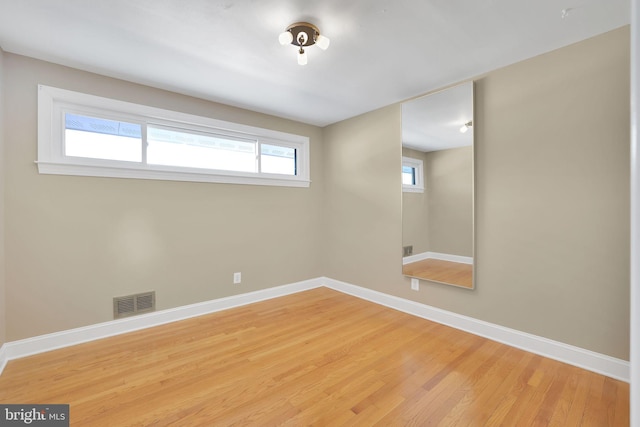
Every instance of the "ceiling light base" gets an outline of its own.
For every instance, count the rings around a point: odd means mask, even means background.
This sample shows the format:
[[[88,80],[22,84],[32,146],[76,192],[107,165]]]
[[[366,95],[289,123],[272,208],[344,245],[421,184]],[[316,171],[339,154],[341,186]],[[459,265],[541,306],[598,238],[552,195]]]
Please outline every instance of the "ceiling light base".
[[[305,22],[299,22],[290,25],[286,29],[286,31],[290,31],[293,36],[291,43],[296,46],[305,47],[314,45],[320,33],[318,28],[312,24]]]
[[[322,50],[326,50],[330,44],[330,40],[326,37],[321,35],[318,28],[314,25],[306,22],[298,22],[288,26],[284,32],[279,35],[278,39],[281,45],[291,44],[298,47],[298,63],[301,65],[307,65],[307,57],[304,48],[311,46],[316,45]]]

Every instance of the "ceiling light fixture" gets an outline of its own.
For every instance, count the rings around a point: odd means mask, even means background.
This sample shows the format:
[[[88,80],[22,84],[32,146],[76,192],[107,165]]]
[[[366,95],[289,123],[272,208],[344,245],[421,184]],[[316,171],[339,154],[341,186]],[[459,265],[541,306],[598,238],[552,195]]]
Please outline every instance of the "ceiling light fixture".
[[[330,41],[326,36],[321,35],[319,29],[315,26],[309,23],[303,22],[298,22],[287,27],[285,31],[279,35],[279,41],[281,45],[291,44],[298,47],[298,65],[307,65],[307,55],[304,48],[309,46],[316,45],[323,50],[325,50],[329,47]]]
[[[466,133],[468,130],[468,129],[472,127],[472,121],[468,121],[460,128],[460,132],[462,133]]]

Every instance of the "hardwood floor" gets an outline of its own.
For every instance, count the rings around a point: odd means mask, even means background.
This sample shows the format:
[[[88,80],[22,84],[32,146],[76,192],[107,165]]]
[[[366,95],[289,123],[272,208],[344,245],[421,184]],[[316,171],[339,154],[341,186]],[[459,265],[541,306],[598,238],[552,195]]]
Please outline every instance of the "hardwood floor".
[[[629,388],[628,384],[324,288],[318,289],[16,360],[9,362],[0,378],[0,403],[70,403],[71,426],[226,426],[230,425],[405,426],[625,426],[629,424]]]
[[[404,275],[426,280],[458,286],[471,289],[473,288],[473,265],[430,258],[423,260],[403,265],[402,271]]]

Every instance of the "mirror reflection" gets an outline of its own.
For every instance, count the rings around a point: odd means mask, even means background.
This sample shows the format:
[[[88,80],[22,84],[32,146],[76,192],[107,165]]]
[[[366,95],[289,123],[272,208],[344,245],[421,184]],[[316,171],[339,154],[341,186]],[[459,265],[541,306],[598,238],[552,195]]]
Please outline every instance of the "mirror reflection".
[[[469,82],[406,102],[402,106],[402,171],[403,193],[403,275],[420,279],[473,289],[473,156],[473,82]]]

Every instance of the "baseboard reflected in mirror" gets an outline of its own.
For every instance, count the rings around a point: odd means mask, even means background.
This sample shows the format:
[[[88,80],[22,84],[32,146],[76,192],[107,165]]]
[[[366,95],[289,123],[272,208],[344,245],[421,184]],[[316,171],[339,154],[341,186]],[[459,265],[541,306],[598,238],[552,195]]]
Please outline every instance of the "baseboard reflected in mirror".
[[[456,286],[468,289],[473,289],[473,263],[451,261],[433,258],[426,258],[420,260],[404,263],[402,270],[403,275],[410,277],[433,282]]]

